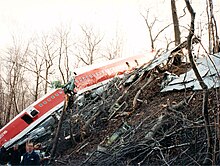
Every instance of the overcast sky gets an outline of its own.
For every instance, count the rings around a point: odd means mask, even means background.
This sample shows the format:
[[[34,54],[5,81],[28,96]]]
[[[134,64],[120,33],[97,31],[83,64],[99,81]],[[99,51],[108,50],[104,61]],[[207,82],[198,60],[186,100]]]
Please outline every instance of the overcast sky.
[[[22,37],[27,38],[36,33],[46,33],[50,31],[61,24],[66,24],[71,25],[73,33],[79,33],[79,24],[88,24],[93,25],[98,29],[105,34],[105,37],[109,38],[115,33],[116,29],[123,35],[125,44],[125,53],[132,54],[136,54],[145,51],[150,50],[149,38],[145,23],[143,19],[140,15],[140,12],[150,8],[151,17],[157,16],[160,21],[155,28],[155,32],[162,27],[172,22],[172,18],[170,8],[170,0],[0,0],[0,48],[3,50],[6,44],[10,43],[11,38],[11,34],[21,35]],[[193,6],[197,14],[197,20],[202,20],[206,13],[202,13],[205,9],[205,4],[206,0],[193,0]],[[177,0],[178,15],[183,14],[183,9],[185,5],[184,0]],[[180,24],[186,26],[190,20],[189,19],[189,15],[187,15]],[[220,0],[213,0],[215,4],[215,11],[220,9]],[[173,29],[171,27],[170,30],[165,33],[167,38],[171,38]],[[166,43],[163,35],[160,39],[162,43]],[[219,13],[216,17],[219,25]],[[158,49],[161,46],[157,46]]]

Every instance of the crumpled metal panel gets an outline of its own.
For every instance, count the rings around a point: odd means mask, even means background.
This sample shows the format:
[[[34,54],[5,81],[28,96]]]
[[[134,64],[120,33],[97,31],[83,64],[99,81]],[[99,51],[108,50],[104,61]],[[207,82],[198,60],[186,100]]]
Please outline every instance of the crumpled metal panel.
[[[220,63],[220,53],[216,54],[211,56],[212,61],[207,57],[202,58],[197,61],[197,67],[199,72],[208,88],[215,88],[220,87],[220,78],[218,74],[219,72],[220,74],[220,67],[219,69]],[[160,91],[163,92],[177,90],[181,90],[186,88],[189,89],[189,88],[193,90],[200,90],[202,89],[195,75],[193,70],[191,68],[191,70],[181,75],[177,78],[172,81]]]

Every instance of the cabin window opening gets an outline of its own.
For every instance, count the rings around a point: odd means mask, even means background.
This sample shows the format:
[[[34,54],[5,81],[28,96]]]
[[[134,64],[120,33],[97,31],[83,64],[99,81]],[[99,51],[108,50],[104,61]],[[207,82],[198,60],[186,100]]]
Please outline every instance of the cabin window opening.
[[[39,113],[37,110],[32,110],[30,114],[33,118],[34,117]]]
[[[23,119],[27,124],[31,124],[33,121],[33,119],[27,114],[24,115],[20,118]]]

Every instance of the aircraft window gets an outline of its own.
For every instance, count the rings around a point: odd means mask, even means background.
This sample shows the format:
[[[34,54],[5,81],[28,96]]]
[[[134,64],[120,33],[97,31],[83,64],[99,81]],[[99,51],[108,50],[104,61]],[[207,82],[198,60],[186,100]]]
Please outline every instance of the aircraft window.
[[[40,107],[44,106],[42,105],[44,104],[39,104]]]
[[[56,98],[54,97],[56,96],[51,96],[52,99]]]
[[[59,96],[58,92],[57,94],[56,92],[55,96]]]
[[[44,100],[43,104],[47,104],[46,100],[45,102]]]
[[[31,124],[33,121],[33,119],[28,115],[26,114],[22,116],[21,119],[23,119],[27,124]]]
[[[52,99],[48,98],[47,101],[50,102],[51,100]]]
[[[35,117],[39,112],[35,110],[32,110],[30,114],[31,114],[32,117]]]

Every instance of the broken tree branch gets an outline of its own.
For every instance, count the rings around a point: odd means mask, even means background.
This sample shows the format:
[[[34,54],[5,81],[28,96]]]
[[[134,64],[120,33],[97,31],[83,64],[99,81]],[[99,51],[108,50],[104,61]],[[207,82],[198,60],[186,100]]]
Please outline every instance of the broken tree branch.
[[[147,140],[153,139],[153,137],[160,127],[163,125],[165,117],[167,116],[163,115],[160,115],[158,118],[157,122],[150,130],[145,137],[146,141]]]
[[[137,105],[137,100],[142,91],[154,80],[154,77],[150,77],[144,85],[145,86],[142,86],[140,90],[139,89],[135,96],[133,100],[133,111],[136,109]]]

